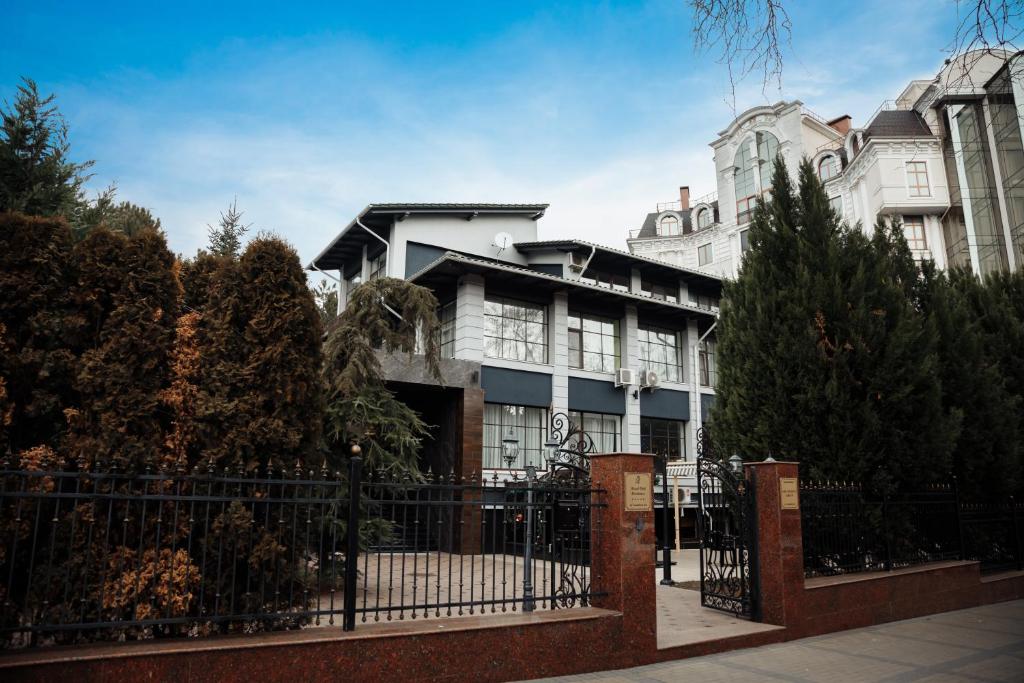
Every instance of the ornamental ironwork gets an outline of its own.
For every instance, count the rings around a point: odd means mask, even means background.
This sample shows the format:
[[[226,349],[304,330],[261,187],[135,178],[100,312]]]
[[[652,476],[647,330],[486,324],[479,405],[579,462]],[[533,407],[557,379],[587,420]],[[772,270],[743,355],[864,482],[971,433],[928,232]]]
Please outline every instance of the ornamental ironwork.
[[[583,430],[582,425],[577,425],[564,413],[559,412],[552,415],[549,427],[548,440],[545,446],[550,478],[570,478],[575,481],[590,480],[590,455],[596,452],[596,447],[592,438]]]
[[[734,472],[727,463],[708,457],[697,457],[698,508],[698,536],[700,540],[700,563],[701,605],[754,619],[758,615],[756,507],[753,488],[741,472]],[[705,454],[711,440],[705,435]]]

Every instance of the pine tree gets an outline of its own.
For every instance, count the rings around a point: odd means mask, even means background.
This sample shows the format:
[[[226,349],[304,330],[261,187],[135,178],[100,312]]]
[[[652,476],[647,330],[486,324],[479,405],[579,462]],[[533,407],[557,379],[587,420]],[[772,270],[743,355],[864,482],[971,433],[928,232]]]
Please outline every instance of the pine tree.
[[[329,329],[338,316],[338,286],[330,285],[326,280],[321,280],[312,290],[317,307],[321,317],[321,321],[324,329]]]
[[[400,401],[386,385],[377,352],[415,354],[419,338],[424,360],[430,372],[440,381],[437,340],[439,324],[436,314],[437,300],[429,290],[400,279],[378,278],[355,289],[347,306],[335,323],[326,342],[323,379],[326,395],[325,431],[328,446],[337,464],[349,454],[349,443],[358,442],[369,467],[398,474],[416,474],[416,459],[422,440],[428,436],[428,428],[416,412]]]
[[[71,259],[71,233],[66,223],[60,218],[40,218],[0,212],[0,348],[0,376],[4,381],[7,405],[0,412],[0,418],[7,420],[5,445],[14,452],[38,446],[57,448],[64,428],[63,410],[73,403],[71,379],[76,353],[73,331],[76,327],[69,292],[76,271]]]
[[[71,161],[67,125],[54,103],[55,95],[41,96],[35,82],[26,78],[19,87],[13,104],[7,103],[0,113],[0,211],[18,211],[29,215],[46,216],[61,215],[71,217],[83,200],[82,187],[89,177],[87,172],[94,162],[75,163]]]
[[[177,318],[179,292],[174,270],[176,262],[162,235],[152,229],[129,237],[102,227],[93,231],[74,248],[80,276],[76,294],[90,333],[90,344],[78,363],[74,384],[82,403],[70,415],[69,455],[78,460],[112,462],[119,467],[135,470],[157,464],[170,421],[161,406],[161,393],[167,386]]]
[[[90,231],[102,225],[107,228],[130,236],[145,230],[161,230],[160,220],[152,215],[151,211],[127,201],[116,201],[117,189],[114,184],[97,194],[94,200],[80,202],[70,219],[76,238],[81,240]]]
[[[242,219],[244,212],[238,210],[236,197],[226,212],[222,212],[218,226],[208,225],[210,245],[210,250],[214,255],[237,258],[241,250],[242,239],[252,224],[243,224]]]
[[[713,424],[717,447],[752,458],[799,459],[807,476],[858,480],[883,490],[946,474],[951,435],[942,410],[935,349],[937,333],[912,306],[905,260],[898,247],[903,235],[880,221],[872,239],[840,222],[809,162],[800,163],[798,188],[795,193],[783,162],[776,161],[771,199],[756,209],[750,235],[751,246],[737,281],[726,283],[719,326],[719,380]]]

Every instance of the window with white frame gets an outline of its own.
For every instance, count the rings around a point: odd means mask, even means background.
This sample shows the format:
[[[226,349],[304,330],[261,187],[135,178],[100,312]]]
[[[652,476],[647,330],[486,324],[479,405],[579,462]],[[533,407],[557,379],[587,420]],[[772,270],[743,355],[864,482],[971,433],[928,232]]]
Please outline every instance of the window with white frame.
[[[777,138],[772,134],[766,131],[756,132],[758,163],[761,184],[760,193],[766,193],[770,191],[775,159],[778,153],[779,144]]]
[[[573,368],[613,374],[619,365],[620,346],[619,335],[619,321],[612,319],[570,311],[568,319],[568,365]]]
[[[923,216],[903,216],[903,229],[905,238],[909,248],[913,251],[922,251],[927,249],[927,243],[925,233],[925,225]]]
[[[779,149],[778,139],[772,134],[766,131],[759,131],[742,142],[738,150],[734,162],[734,183],[737,211],[737,220],[742,223],[748,221],[759,196],[770,192],[773,165]],[[756,186],[759,179],[760,187]]]
[[[680,226],[678,218],[673,215],[667,215],[661,219],[660,224],[659,234],[665,236],[675,236],[680,234]]]
[[[542,305],[494,296],[487,296],[485,300],[484,313],[484,350],[487,357],[536,363],[547,363],[547,308]]]
[[[829,199],[829,204],[833,211],[835,211],[841,218],[843,214],[843,203],[841,195],[837,195]]]
[[[818,171],[819,179],[823,182],[827,181],[837,176],[839,171],[837,159],[834,155],[826,155],[819,160],[818,165]]]
[[[490,403],[486,403],[484,409],[483,467],[491,469],[507,469],[509,465],[504,458],[503,440],[511,433],[518,441],[518,457],[512,464],[512,469],[521,469],[526,465],[531,464],[541,468],[545,467],[544,452],[543,446],[547,436],[548,421],[546,409],[537,407]]]
[[[660,379],[667,381],[680,382],[684,381],[682,358],[682,333],[680,332],[658,327],[643,325],[638,328],[638,350],[641,369],[645,371],[654,371]]]
[[[713,254],[712,243],[708,243],[698,247],[698,266],[704,266],[713,262]]]
[[[667,456],[669,460],[677,460],[685,458],[685,443],[686,421],[641,417],[640,425],[641,447],[641,452],[654,454],[660,456]]]
[[[613,453],[619,451],[619,436],[621,420],[620,415],[574,411],[569,411],[568,416],[571,423],[582,427],[583,432],[592,440],[596,453]]]
[[[713,218],[711,209],[703,208],[698,211],[697,218],[697,230],[708,228],[712,223],[712,218]]]
[[[386,276],[386,269],[387,265],[386,260],[386,256],[387,252],[385,251],[370,260],[368,264],[368,276],[367,281],[371,281]]]
[[[908,192],[910,197],[927,197],[931,195],[930,191],[926,161],[912,161],[906,163]]]
[[[438,333],[438,346],[441,358],[454,358],[455,345],[456,317],[456,302],[454,301],[440,306],[438,313],[439,324]]]
[[[740,243],[741,255],[747,253],[750,247],[749,242],[749,229],[740,231],[739,235]]]
[[[715,361],[716,343],[714,340],[706,340],[700,343],[699,350],[699,364],[700,382],[701,386],[712,387],[716,386],[716,365]]]

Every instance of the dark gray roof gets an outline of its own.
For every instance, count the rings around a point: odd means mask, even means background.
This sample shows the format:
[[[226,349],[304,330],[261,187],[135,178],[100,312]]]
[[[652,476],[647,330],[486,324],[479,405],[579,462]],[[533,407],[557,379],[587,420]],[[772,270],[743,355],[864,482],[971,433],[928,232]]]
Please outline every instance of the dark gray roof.
[[[912,137],[933,136],[932,132],[923,118],[915,110],[891,110],[878,112],[864,132],[864,138]]]

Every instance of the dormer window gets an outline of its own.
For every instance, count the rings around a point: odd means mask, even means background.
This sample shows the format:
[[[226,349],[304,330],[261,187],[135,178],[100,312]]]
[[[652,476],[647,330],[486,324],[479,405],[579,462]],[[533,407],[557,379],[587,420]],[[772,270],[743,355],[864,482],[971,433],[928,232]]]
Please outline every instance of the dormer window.
[[[697,216],[697,229],[700,230],[709,227],[712,223],[712,213],[710,209],[706,208],[699,209]]]
[[[680,227],[678,218],[673,215],[666,215],[661,220],[659,224],[659,235],[666,236],[676,236],[680,234]]]
[[[817,170],[820,180],[823,182],[827,181],[837,176],[839,172],[837,158],[832,155],[828,155],[819,160]]]

